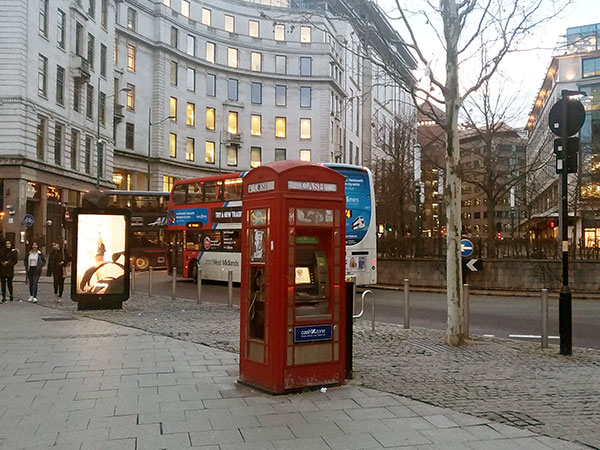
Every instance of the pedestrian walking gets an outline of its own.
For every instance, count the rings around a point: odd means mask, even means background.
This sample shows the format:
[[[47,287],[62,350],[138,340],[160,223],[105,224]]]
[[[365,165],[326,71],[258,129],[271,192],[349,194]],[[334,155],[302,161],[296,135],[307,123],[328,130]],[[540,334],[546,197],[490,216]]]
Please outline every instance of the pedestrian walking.
[[[27,279],[29,286],[29,291],[30,295],[28,299],[29,302],[37,303],[38,301],[37,296],[39,279],[42,273],[43,266],[46,264],[46,258],[38,247],[38,243],[34,241],[30,250],[25,256],[24,261]]]
[[[1,302],[6,303],[6,290],[8,286],[9,299],[12,303],[14,299],[13,294],[13,287],[14,267],[18,260],[17,250],[12,247],[12,242],[6,239],[4,248],[0,249],[0,277],[2,298]]]
[[[62,250],[58,242],[52,242],[52,249],[48,257],[48,266],[46,275],[48,276],[53,275],[53,280],[54,292],[58,302],[61,302],[64,288],[64,281],[67,276],[67,269],[71,261],[71,257],[67,250],[63,247]]]

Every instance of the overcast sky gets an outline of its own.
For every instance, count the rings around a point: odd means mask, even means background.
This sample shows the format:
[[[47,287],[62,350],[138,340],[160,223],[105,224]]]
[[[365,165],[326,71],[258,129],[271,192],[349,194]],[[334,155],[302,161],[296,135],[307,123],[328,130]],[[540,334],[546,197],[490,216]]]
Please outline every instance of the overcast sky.
[[[600,0],[574,0],[572,4],[559,16],[552,19],[537,29],[527,46],[531,50],[521,52],[508,56],[502,67],[503,75],[510,77],[510,83],[504,85],[505,90],[517,91],[519,96],[519,118],[513,126],[524,127],[530,110],[544,77],[559,39],[566,34],[566,29],[570,27],[600,23]],[[433,60],[434,73],[443,73],[443,66],[445,62],[445,54],[433,32],[424,24],[424,19],[418,20],[414,18],[416,25],[412,25],[419,37],[419,43],[424,50],[425,55],[430,55]],[[395,5],[395,0],[376,0],[379,5],[392,16],[397,17],[394,13]],[[401,5],[422,6],[424,0],[399,0]],[[403,37],[407,37],[405,32],[400,28],[399,23],[395,23]],[[550,0],[543,0],[548,2],[550,7]],[[438,0],[432,0],[435,4]]]

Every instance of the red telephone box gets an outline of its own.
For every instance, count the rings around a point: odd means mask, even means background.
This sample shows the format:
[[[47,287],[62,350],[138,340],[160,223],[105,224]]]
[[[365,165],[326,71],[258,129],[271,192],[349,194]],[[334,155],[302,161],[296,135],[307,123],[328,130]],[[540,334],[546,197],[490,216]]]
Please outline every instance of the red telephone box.
[[[240,359],[240,381],[274,393],[278,393],[314,386],[342,384],[345,378],[345,210],[344,176],[328,168],[302,161],[280,161],[251,170],[244,178],[241,298]]]

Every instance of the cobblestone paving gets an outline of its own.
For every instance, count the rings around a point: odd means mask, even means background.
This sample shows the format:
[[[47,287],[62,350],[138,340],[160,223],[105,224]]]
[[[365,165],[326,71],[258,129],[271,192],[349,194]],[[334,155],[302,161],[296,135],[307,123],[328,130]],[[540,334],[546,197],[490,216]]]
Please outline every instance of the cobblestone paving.
[[[600,351],[576,349],[571,357],[560,356],[556,345],[544,350],[537,344],[494,338],[473,337],[462,348],[450,348],[443,344],[443,332],[419,328],[405,330],[400,326],[378,323],[374,333],[369,323],[359,320],[354,327],[354,383],[404,396],[554,437],[584,444],[600,450]],[[239,353],[239,309],[215,303],[204,302],[198,305],[194,301],[179,299],[173,301],[168,297],[150,297],[139,293],[124,303],[123,311],[76,311],[76,304],[69,300],[59,303],[49,299],[50,285],[41,284],[40,289],[40,305],[161,334]],[[25,287],[17,286],[17,295],[25,296]]]

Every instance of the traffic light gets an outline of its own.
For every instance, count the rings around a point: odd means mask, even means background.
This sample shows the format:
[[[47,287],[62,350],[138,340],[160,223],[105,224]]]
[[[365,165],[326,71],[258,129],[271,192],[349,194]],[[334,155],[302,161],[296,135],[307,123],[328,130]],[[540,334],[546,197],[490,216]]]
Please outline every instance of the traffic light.
[[[579,144],[579,137],[571,137],[567,139],[567,173],[577,173],[578,164]],[[554,152],[556,155],[556,173],[559,174],[562,172],[562,166],[563,162],[562,157],[562,139],[559,138],[554,140]]]
[[[501,232],[497,232],[496,238],[499,239],[501,239]]]
[[[554,229],[556,225],[554,221],[550,221],[550,228],[553,229]]]

